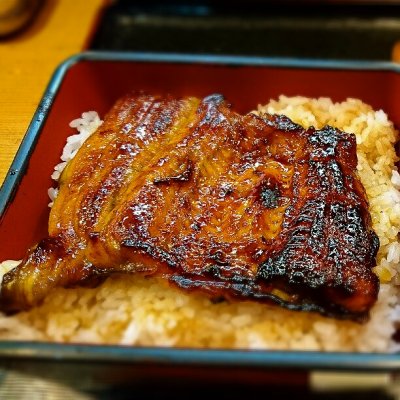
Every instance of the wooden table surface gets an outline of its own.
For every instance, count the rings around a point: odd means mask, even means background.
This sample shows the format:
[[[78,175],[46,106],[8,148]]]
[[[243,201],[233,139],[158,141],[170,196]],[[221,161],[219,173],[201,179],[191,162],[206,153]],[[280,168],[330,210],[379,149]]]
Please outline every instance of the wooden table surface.
[[[22,33],[6,38],[0,38],[0,185],[4,179],[49,80],[57,65],[70,56],[84,49],[100,11],[106,2],[102,0],[87,0],[83,1],[61,0],[47,0],[39,11],[30,25]]]

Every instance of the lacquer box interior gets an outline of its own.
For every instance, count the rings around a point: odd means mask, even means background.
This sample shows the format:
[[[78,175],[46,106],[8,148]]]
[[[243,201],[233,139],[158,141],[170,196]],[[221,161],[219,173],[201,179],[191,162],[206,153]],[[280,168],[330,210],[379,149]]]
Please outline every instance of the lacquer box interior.
[[[329,62],[251,57],[126,53],[89,52],[73,57],[60,66],[51,81],[1,190],[0,259],[20,259],[28,248],[46,234],[49,211],[47,189],[53,185],[50,176],[59,159],[65,141],[73,132],[68,123],[84,111],[95,110],[103,117],[116,99],[130,91],[200,97],[215,93],[223,94],[237,111],[244,113],[282,94],[289,96],[331,97],[335,102],[357,97],[377,109],[383,109],[395,124],[400,124],[400,68],[390,63]],[[74,345],[0,342],[0,354],[4,364],[30,365],[37,363],[42,365],[63,360],[72,364],[96,361],[98,369],[110,362],[117,364],[180,367],[187,365],[193,368],[208,366],[249,369],[293,369],[305,371],[311,368],[327,369],[392,370],[400,367],[400,357],[395,354],[374,354],[256,351],[208,350]]]

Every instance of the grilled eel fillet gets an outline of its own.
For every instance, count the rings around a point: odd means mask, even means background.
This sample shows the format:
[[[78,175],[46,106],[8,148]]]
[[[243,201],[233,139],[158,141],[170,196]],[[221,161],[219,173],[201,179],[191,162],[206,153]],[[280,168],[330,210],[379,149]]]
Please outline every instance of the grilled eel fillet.
[[[373,271],[379,241],[372,229],[365,192],[356,174],[357,155],[355,137],[328,126],[320,130],[303,128],[284,116],[247,114],[242,116],[232,111],[219,94],[202,99],[163,97],[140,94],[127,96],[117,102],[106,117],[102,126],[87,140],[61,175],[58,196],[51,211],[49,222],[49,236],[30,249],[20,265],[5,275],[2,285],[0,303],[2,309],[11,312],[29,308],[39,303],[53,287],[78,285],[98,277],[122,272],[161,276],[186,291],[201,291],[216,299],[223,298],[274,302],[290,309],[313,311],[339,318],[364,320],[377,297],[379,282]]]

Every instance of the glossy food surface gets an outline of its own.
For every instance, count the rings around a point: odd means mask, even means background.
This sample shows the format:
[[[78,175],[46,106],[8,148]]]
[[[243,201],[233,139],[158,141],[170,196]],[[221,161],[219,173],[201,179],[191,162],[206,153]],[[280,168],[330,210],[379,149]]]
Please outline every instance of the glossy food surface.
[[[90,137],[60,177],[60,191],[50,215],[49,236],[30,250],[21,265],[4,277],[1,293],[1,307],[10,311],[28,308],[38,303],[53,287],[77,285],[116,272],[159,274],[183,289],[204,291],[217,300],[238,298],[278,303],[292,309],[312,310],[341,318],[363,319],[376,300],[379,283],[372,271],[379,243],[372,229],[364,190],[356,175],[357,162],[355,137],[332,128],[305,130],[285,117],[240,115],[231,110],[219,94],[202,99],[144,95],[127,95],[117,102],[95,134]]]

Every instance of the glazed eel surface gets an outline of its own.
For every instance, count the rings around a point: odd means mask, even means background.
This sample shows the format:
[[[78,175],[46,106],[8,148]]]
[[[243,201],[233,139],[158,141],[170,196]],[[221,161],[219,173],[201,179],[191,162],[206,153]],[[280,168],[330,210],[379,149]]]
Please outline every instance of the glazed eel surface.
[[[39,303],[53,287],[80,285],[114,273],[158,275],[185,291],[202,291],[214,299],[245,300],[273,303],[295,310],[315,311],[338,318],[365,320],[378,295],[379,281],[373,272],[379,241],[372,229],[367,198],[356,172],[357,159],[355,136],[328,126],[320,130],[303,128],[284,116],[247,114],[243,116],[233,111],[220,94],[202,99],[130,94],[119,100],[105,118],[104,122],[84,144],[63,172],[59,182],[59,193],[49,216],[49,235],[29,250],[20,265],[5,275],[0,292],[0,308],[9,312],[27,309]]]

